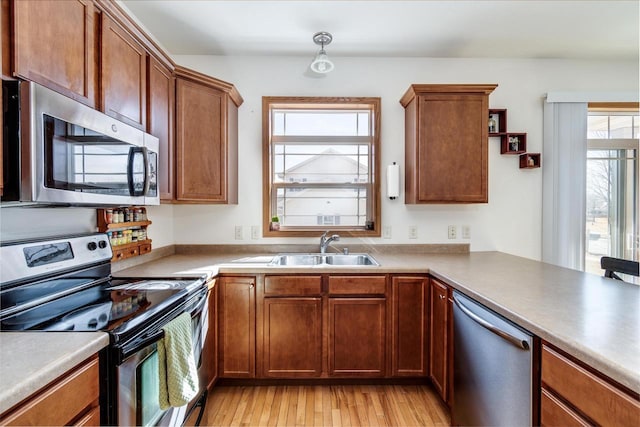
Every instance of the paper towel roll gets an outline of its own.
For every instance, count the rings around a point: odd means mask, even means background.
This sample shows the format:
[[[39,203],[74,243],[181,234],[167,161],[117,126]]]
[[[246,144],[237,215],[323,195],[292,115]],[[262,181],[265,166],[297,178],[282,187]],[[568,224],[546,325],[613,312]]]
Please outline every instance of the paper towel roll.
[[[399,197],[400,185],[400,166],[394,163],[394,164],[387,166],[387,195],[390,199],[394,199]]]

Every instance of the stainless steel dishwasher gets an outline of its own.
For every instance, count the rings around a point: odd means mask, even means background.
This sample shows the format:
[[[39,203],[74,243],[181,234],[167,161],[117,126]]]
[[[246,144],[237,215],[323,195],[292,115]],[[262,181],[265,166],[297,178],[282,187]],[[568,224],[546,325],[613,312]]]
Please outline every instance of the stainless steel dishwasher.
[[[453,421],[455,425],[468,426],[472,425],[495,426],[528,426],[533,424],[532,413],[533,361],[532,353],[533,339],[531,334],[459,292],[454,291],[454,378]]]

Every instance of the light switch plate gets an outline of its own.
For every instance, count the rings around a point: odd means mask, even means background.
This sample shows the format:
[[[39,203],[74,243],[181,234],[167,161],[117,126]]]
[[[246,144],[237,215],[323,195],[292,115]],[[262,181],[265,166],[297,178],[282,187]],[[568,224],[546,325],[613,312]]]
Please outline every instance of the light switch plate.
[[[382,237],[385,239],[391,239],[392,237],[392,227],[390,226],[383,226],[383,233]]]
[[[241,225],[237,225],[236,227],[235,225],[235,239],[238,240],[243,240],[243,228]]]
[[[252,225],[254,226],[251,226],[251,239],[259,239],[260,237],[260,226],[256,225]]]

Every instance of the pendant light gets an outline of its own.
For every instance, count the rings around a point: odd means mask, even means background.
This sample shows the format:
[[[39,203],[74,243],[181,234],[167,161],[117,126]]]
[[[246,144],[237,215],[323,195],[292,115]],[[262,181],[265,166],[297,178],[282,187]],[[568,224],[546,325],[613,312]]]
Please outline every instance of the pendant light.
[[[328,57],[325,50],[324,51],[324,46],[330,44],[332,40],[332,35],[327,32],[319,32],[313,35],[313,39],[314,43],[321,46],[320,52],[318,52],[310,66],[311,70],[317,73],[324,74],[328,73],[336,67],[333,63]]]

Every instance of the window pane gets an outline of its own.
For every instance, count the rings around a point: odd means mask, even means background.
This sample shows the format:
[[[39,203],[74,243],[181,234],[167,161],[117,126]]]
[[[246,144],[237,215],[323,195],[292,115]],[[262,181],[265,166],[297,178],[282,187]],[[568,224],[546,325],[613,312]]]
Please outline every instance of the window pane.
[[[632,116],[610,116],[610,138],[632,138]]]
[[[285,129],[285,117],[284,113],[279,113],[275,112],[273,116],[274,117],[273,124],[273,129],[272,131],[273,135],[284,135]]]
[[[275,151],[284,153],[274,155],[274,173],[273,182],[291,182],[340,183],[369,182],[369,160],[366,147],[355,145],[286,145],[286,147]]]
[[[593,139],[609,139],[609,121],[608,123],[609,116],[593,115],[589,115],[587,125],[588,138]]]
[[[365,136],[369,135],[369,129],[370,125],[368,121],[369,112],[347,111],[337,111],[333,112],[321,111],[310,111],[297,111],[275,112],[274,135],[303,136],[314,135],[323,136]],[[283,116],[284,130],[280,130],[279,116]]]
[[[637,210],[638,178],[636,163],[637,150],[589,150],[587,163],[586,238],[585,271],[601,275],[600,260],[601,256],[609,256],[633,260],[637,260],[637,246],[638,232],[637,228],[638,214]]]
[[[288,226],[331,225],[363,226],[366,219],[366,191],[355,189],[310,188],[278,189],[278,209],[281,214],[281,224]]]

